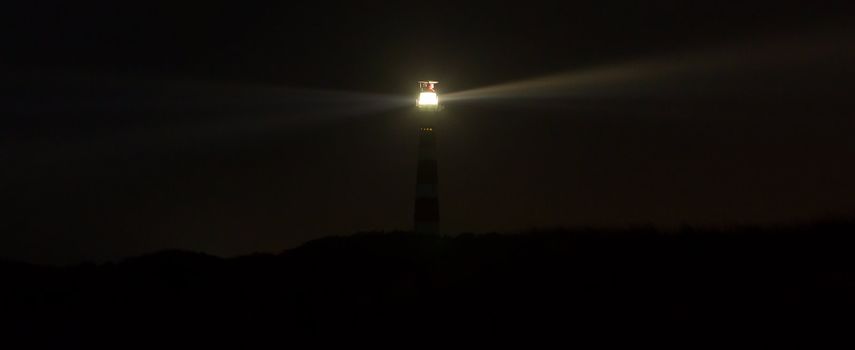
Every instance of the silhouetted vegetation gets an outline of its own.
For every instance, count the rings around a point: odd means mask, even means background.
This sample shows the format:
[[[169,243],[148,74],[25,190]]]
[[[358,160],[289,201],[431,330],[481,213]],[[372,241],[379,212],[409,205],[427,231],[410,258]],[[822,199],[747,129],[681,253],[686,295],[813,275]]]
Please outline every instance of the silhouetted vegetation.
[[[316,240],[280,254],[261,254],[225,259],[199,253],[168,251],[106,264],[85,264],[69,267],[45,267],[8,262],[0,263],[5,286],[2,290],[3,318],[12,323],[5,328],[19,339],[58,346],[83,345],[95,342],[118,347],[178,338],[197,343],[276,341],[285,342],[300,338],[346,340],[346,335],[377,336],[384,334],[430,336],[507,334],[584,334],[587,329],[652,329],[662,333],[682,332],[696,328],[708,331],[722,327],[734,329],[825,324],[844,327],[855,310],[855,222],[829,222],[819,224],[775,229],[743,228],[725,232],[685,229],[676,233],[661,233],[651,229],[619,230],[544,231],[509,235],[492,234],[439,237],[396,232],[362,234]]]

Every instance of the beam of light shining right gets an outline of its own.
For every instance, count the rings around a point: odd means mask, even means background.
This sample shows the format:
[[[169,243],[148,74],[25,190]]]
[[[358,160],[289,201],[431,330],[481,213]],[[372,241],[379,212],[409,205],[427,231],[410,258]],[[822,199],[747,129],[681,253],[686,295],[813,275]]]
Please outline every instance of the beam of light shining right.
[[[739,90],[740,86],[719,85],[718,91],[708,91],[714,84],[703,86],[705,81],[722,80],[740,75],[773,71],[785,74],[787,69],[806,64],[821,65],[826,61],[847,57],[851,59],[855,52],[851,32],[842,35],[816,32],[803,35],[770,37],[701,50],[633,60],[528,79],[445,94],[443,98],[446,102],[475,100],[485,102],[493,100],[542,99],[557,98],[605,98],[669,96],[698,92],[701,86],[710,93]]]

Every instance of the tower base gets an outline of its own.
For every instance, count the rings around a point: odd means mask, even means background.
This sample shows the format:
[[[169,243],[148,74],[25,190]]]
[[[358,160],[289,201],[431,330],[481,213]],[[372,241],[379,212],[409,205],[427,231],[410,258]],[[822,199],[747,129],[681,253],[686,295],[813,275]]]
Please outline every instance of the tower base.
[[[416,184],[414,214],[414,232],[424,234],[439,234],[439,211],[437,187],[437,182],[436,140],[433,127],[420,127],[419,138],[419,144],[417,178]]]
[[[414,232],[418,234],[439,234],[439,226],[438,222],[415,222],[414,227]]]

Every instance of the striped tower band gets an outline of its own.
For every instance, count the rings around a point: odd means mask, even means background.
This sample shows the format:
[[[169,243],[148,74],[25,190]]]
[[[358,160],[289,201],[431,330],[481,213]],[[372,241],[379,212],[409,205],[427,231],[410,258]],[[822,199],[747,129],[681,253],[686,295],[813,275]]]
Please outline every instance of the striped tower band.
[[[435,132],[433,127],[421,127],[419,133],[418,164],[415,200],[414,225],[414,230],[417,233],[432,234],[439,234],[439,212],[437,188],[437,169]]]

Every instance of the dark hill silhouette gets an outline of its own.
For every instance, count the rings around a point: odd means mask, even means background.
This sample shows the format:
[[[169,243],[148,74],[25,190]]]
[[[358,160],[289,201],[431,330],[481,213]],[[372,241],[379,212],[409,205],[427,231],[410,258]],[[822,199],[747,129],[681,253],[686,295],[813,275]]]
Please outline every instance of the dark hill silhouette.
[[[649,329],[655,334],[681,333],[696,330],[720,332],[717,327],[756,331],[760,326],[781,329],[821,324],[831,330],[848,326],[855,309],[855,222],[842,221],[783,228],[741,228],[728,231],[690,230],[665,234],[651,229],[617,230],[544,231],[521,234],[464,234],[454,237],[426,236],[400,232],[360,234],[316,240],[279,254],[258,254],[226,259],[193,252],[167,251],[105,264],[85,264],[69,267],[48,267],[8,262],[0,263],[5,285],[1,295],[7,332],[21,340],[57,346],[100,344],[159,344],[166,339],[182,339],[195,344],[244,344],[289,339],[342,340],[349,336],[379,337],[412,335],[438,337],[456,334],[492,338],[502,334],[561,334],[590,335],[589,330]]]

